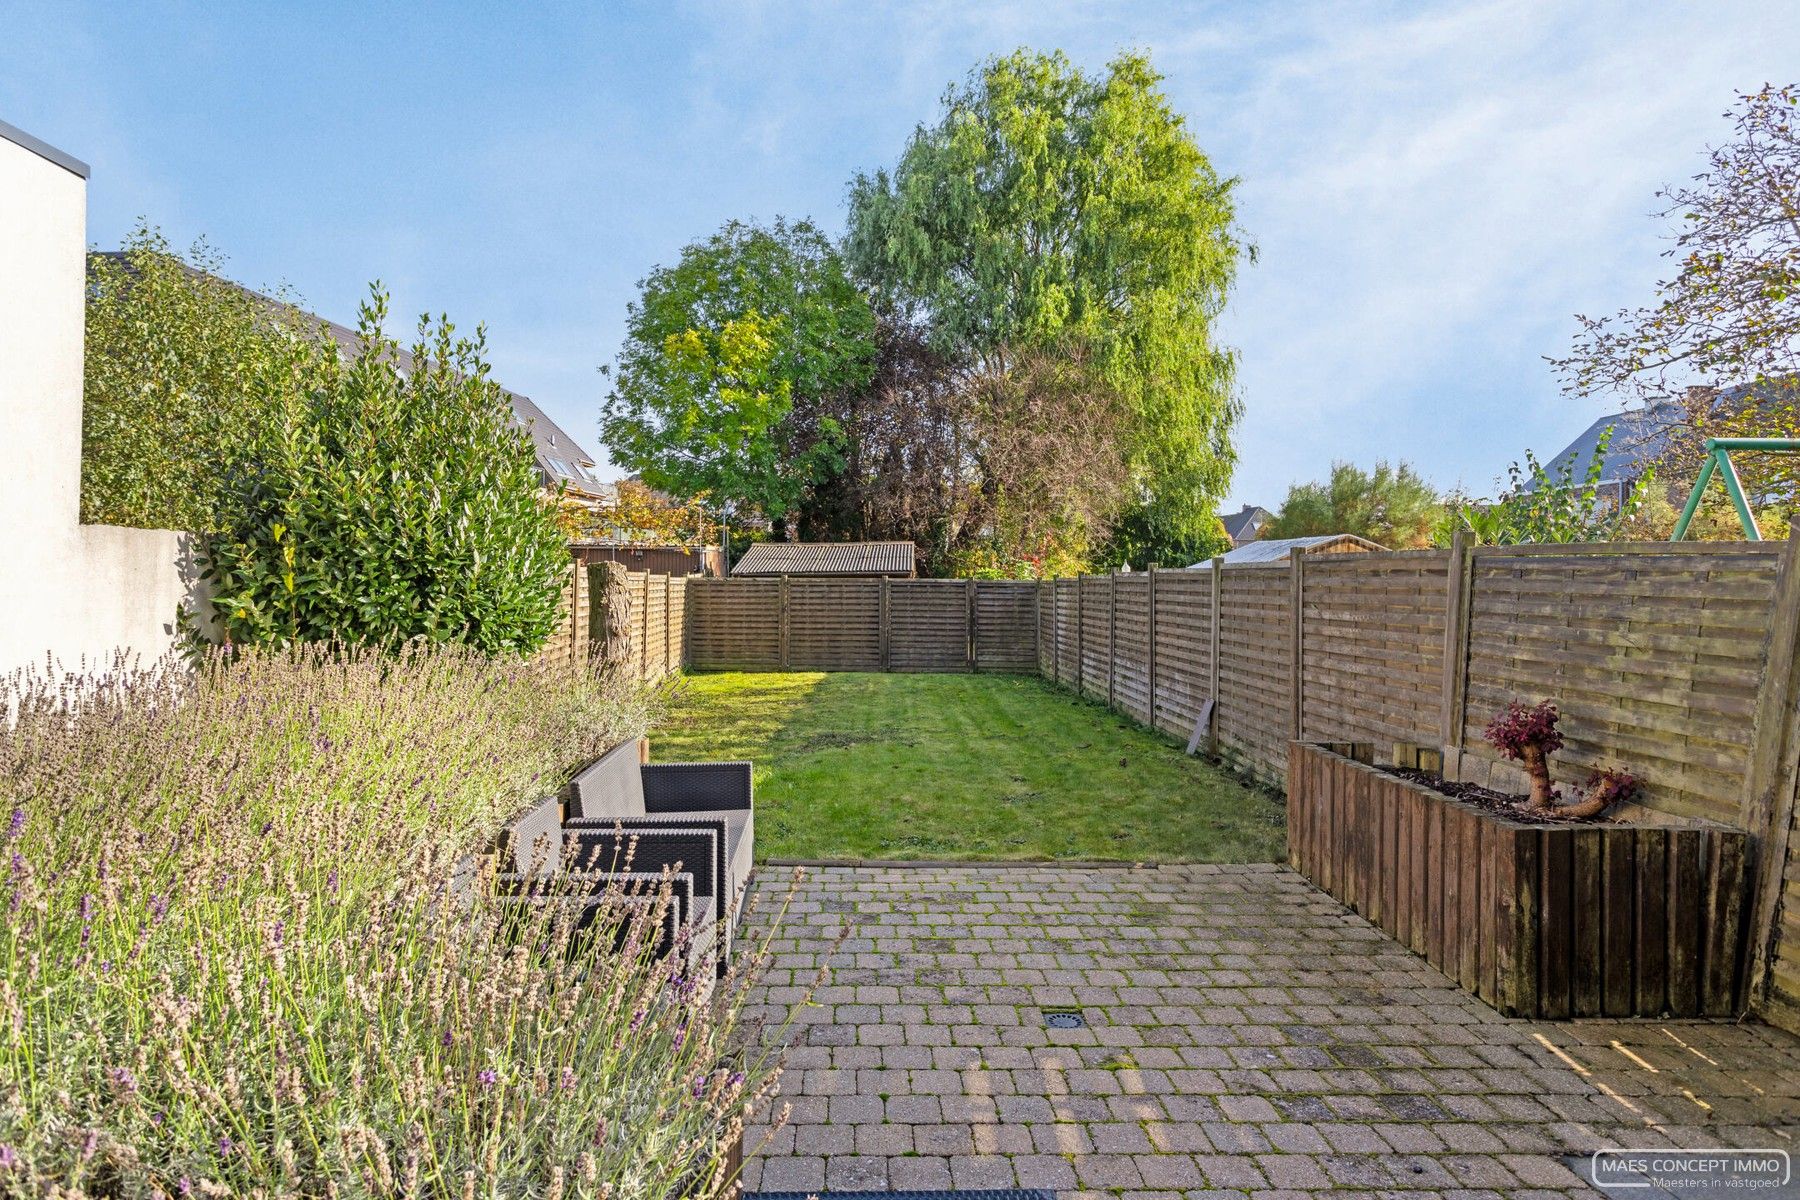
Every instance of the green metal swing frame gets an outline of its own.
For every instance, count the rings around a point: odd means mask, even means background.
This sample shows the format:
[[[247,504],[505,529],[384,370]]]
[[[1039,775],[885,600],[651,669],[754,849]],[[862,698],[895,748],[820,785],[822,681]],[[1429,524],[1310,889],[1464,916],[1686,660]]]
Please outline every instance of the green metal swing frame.
[[[1760,541],[1762,537],[1729,454],[1733,450],[1781,453],[1800,453],[1800,439],[1778,438],[1710,438],[1705,442],[1706,458],[1671,537],[1672,542],[1683,540],[1697,511],[1705,490],[1715,473],[1722,478],[1726,491],[1736,510],[1747,540]]]

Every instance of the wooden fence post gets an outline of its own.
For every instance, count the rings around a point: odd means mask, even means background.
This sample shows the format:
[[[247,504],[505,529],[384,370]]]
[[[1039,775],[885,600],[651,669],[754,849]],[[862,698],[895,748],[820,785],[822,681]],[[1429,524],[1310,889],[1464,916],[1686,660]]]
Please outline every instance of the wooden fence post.
[[[1446,626],[1440,720],[1442,751],[1441,771],[1444,779],[1460,780],[1463,752],[1463,713],[1467,682],[1468,624],[1471,599],[1473,553],[1466,531],[1459,530],[1454,533],[1447,563]]]
[[[878,632],[880,663],[881,670],[885,672],[891,670],[891,581],[888,576],[880,577],[878,616]]]
[[[1746,997],[1748,1004],[1760,1003],[1772,962],[1776,914],[1780,906],[1786,861],[1790,851],[1796,788],[1796,709],[1800,702],[1800,529],[1795,530],[1783,547],[1775,587],[1769,631],[1751,731],[1748,767],[1740,806],[1741,823],[1750,838],[1754,884]]]
[[[1290,554],[1290,735],[1294,741],[1303,738],[1304,722],[1303,677],[1304,642],[1304,585],[1306,546],[1295,546]]]
[[[1224,561],[1223,556],[1215,556],[1212,561],[1211,581],[1210,668],[1210,698],[1212,705],[1212,716],[1208,732],[1209,752],[1216,756],[1218,752],[1219,697],[1221,674],[1222,630],[1222,609]]]
[[[1109,574],[1108,591],[1108,631],[1107,700],[1108,708],[1116,708],[1115,693],[1117,660],[1116,653],[1117,587],[1118,572],[1114,570]]]
[[[977,605],[976,580],[972,578],[965,581],[965,668],[972,673],[978,669],[977,654]]]
[[[778,584],[778,648],[780,669],[784,671],[789,669],[790,621],[789,601],[790,597],[790,580],[788,575],[781,575]]]
[[[1157,728],[1157,668],[1156,647],[1157,637],[1156,602],[1157,564],[1153,563],[1148,565],[1146,639],[1147,713],[1149,725],[1153,730]]]

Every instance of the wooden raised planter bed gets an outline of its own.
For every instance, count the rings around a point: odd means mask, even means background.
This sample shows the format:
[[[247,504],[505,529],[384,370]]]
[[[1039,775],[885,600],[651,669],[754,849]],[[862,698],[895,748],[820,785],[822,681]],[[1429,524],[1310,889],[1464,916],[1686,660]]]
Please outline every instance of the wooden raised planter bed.
[[[1731,1016],[1741,1011],[1741,981],[1746,919],[1746,834],[1708,823],[1534,825],[1511,821],[1355,760],[1356,749],[1294,742],[1290,747],[1288,830],[1290,860],[1306,877],[1505,1015],[1548,1018],[1603,1016]]]

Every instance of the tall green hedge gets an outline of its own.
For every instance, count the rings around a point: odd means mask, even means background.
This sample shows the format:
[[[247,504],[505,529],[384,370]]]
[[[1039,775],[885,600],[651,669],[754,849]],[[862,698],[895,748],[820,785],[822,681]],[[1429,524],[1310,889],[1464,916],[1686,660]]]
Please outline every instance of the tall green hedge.
[[[484,337],[459,338],[447,320],[421,321],[406,370],[397,343],[383,331],[388,301],[378,286],[360,312],[358,350],[346,357],[324,336],[305,341],[289,362],[254,379],[257,418],[228,452],[213,536],[202,558],[215,588],[215,613],[229,639],[240,644],[331,640],[384,644],[415,638],[469,644],[491,653],[530,652],[554,630],[568,554],[554,518],[554,502],[541,494],[531,439],[515,422],[505,395],[488,377]]]

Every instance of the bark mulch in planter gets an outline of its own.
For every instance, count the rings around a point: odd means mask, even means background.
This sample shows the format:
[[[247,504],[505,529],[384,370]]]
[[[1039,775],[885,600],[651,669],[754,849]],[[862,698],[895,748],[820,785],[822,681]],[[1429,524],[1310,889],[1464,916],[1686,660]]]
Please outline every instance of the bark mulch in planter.
[[[1469,796],[1455,797],[1324,747],[1296,742],[1290,748],[1288,827],[1290,860],[1315,884],[1430,961],[1452,979],[1507,1015],[1553,1018],[1596,1016],[1726,1016],[1740,1012],[1740,978],[1745,934],[1746,838],[1742,831],[1711,824],[1573,822],[1551,818],[1529,823]]]
[[[1530,808],[1527,797],[1506,794],[1473,783],[1447,780],[1431,772],[1414,768],[1377,766],[1376,769],[1484,811],[1497,818],[1533,825],[1577,825],[1598,823],[1602,818],[1579,819],[1573,820]]]

